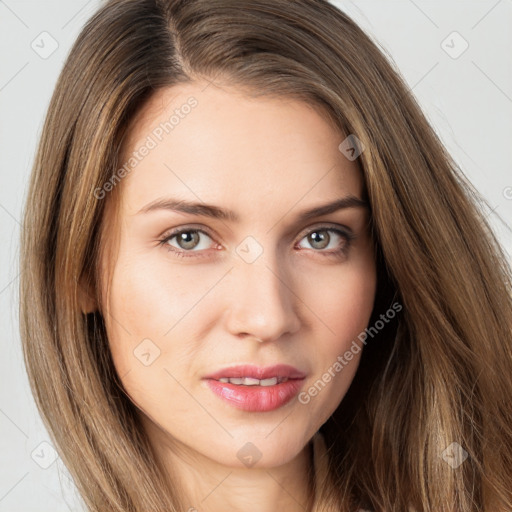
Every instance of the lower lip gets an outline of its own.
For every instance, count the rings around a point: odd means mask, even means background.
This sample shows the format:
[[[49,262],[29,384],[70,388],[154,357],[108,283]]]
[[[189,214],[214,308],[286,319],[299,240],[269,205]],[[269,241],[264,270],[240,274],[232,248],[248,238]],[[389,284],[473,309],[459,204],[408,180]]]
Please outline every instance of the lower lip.
[[[236,385],[229,383],[225,383],[211,379],[206,379],[210,388],[214,393],[234,407],[245,411],[254,412],[265,412],[274,410],[280,408],[294,398],[300,390],[304,379],[291,379],[285,382],[270,386],[250,386]]]

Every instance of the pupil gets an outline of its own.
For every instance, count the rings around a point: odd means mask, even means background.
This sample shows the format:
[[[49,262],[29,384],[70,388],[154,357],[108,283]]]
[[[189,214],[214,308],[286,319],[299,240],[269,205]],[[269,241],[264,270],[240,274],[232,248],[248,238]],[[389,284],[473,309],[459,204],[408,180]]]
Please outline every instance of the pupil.
[[[188,249],[192,248],[197,241],[198,234],[195,232],[189,231],[191,232],[185,232],[181,234],[179,238],[180,244],[184,249]]]
[[[312,243],[315,243],[320,242],[320,247],[318,248],[325,248],[328,244],[329,240],[329,236],[324,232],[313,232],[315,233],[311,233],[310,237],[312,241]]]

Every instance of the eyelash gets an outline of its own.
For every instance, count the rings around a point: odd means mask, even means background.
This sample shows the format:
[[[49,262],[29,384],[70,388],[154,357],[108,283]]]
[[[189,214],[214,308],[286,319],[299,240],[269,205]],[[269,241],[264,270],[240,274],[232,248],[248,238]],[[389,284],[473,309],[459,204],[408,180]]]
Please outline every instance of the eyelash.
[[[331,251],[317,250],[312,249],[314,252],[323,253],[327,257],[336,257],[338,258],[345,257],[350,247],[352,242],[357,237],[353,233],[329,226],[318,226],[305,233],[301,240],[316,232],[322,231],[333,232],[340,236],[346,242],[339,248]],[[167,244],[167,243],[178,235],[185,233],[202,233],[213,239],[212,235],[203,229],[195,228],[180,228],[170,233],[166,233],[162,239],[159,239],[159,246],[161,246],[178,257],[207,257],[206,255],[196,254],[202,252],[191,250],[179,250]]]

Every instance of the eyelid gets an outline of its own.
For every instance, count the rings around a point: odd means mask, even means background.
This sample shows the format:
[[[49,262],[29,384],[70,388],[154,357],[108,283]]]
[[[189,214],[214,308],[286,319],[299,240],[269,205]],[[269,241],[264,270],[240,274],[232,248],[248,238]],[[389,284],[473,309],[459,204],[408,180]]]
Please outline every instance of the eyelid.
[[[313,223],[302,231],[298,237],[297,244],[306,237],[316,231],[333,231],[346,239],[347,246],[350,246],[351,242],[358,237],[348,226],[331,223]],[[210,237],[215,244],[219,245],[216,239],[216,235],[212,234],[212,230],[204,225],[187,224],[182,226],[166,230],[163,234],[158,237],[159,245],[163,246],[171,239],[183,232],[191,231],[203,233]],[[195,257],[205,257],[206,250],[196,251],[192,250],[188,251],[175,248],[166,248],[170,251],[182,256],[189,254]],[[335,251],[313,251],[326,255],[333,254]]]
[[[328,251],[320,250],[317,251],[313,250],[314,253],[317,253],[326,257],[331,256],[336,256],[337,254],[346,255],[353,243],[358,237],[348,226],[337,224],[325,224],[315,225],[306,229],[308,230],[300,235],[298,242],[299,242],[309,235],[318,231],[332,231],[345,240],[345,246],[338,249]]]
[[[158,241],[164,238],[168,238],[176,235],[181,232],[190,231],[194,231],[203,232],[212,238],[217,236],[211,229],[203,225],[188,224],[178,227],[165,230],[162,234],[157,237]]]
[[[178,227],[165,230],[162,234],[157,237],[159,240],[170,237],[184,231],[189,230],[193,231],[194,230],[205,233],[212,238],[218,236],[212,232],[214,231],[204,225],[194,224],[186,224]],[[323,229],[336,229],[344,231],[347,236],[356,237],[352,229],[345,225],[332,223],[322,223],[320,220],[319,223],[314,223],[304,229],[300,234],[300,239],[316,230]]]
[[[216,235],[211,234],[211,230],[203,225],[199,226],[193,225],[185,225],[166,230],[164,233],[157,238],[158,246],[159,246],[164,248],[178,257],[185,257],[183,258],[192,257],[199,258],[208,257],[208,251],[215,250],[215,246],[211,249],[198,251],[192,250],[188,251],[176,248],[166,243],[181,233],[190,231],[191,232],[197,232],[205,234],[218,246],[219,244],[216,240]]]
[[[320,224],[313,224],[307,228],[306,227],[304,232],[300,238],[302,238],[317,230],[335,230],[340,231],[347,235],[348,237],[355,238],[356,236],[352,229],[347,226],[342,224],[324,223],[320,222]]]

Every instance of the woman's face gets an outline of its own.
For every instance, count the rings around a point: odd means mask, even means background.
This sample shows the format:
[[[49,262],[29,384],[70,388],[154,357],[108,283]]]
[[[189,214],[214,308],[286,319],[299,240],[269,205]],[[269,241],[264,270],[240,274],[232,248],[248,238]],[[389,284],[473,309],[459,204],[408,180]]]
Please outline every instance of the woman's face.
[[[133,164],[131,172],[120,172],[119,240],[109,292],[104,313],[113,361],[127,393],[139,409],[149,436],[164,452],[166,448],[205,457],[231,467],[253,466],[272,467],[291,461],[335,410],[345,394],[355,374],[361,354],[358,336],[368,325],[376,287],[374,256],[368,230],[368,209],[356,201],[336,211],[305,216],[306,212],[349,197],[362,199],[362,181],[355,164],[337,148],[344,139],[314,108],[295,100],[245,97],[240,90],[193,82],[157,92],[139,114],[126,141],[122,163]],[[107,239],[113,239],[112,224],[106,217]],[[106,280],[107,259],[101,263]]]

